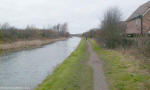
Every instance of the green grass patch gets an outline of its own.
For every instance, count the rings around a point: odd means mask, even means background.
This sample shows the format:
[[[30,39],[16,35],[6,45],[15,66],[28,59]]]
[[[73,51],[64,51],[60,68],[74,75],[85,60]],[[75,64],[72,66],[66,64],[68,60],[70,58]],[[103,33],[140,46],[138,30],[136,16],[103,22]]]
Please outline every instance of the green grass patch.
[[[110,89],[111,90],[150,90],[150,75],[142,72],[142,70],[137,63],[129,58],[125,57],[121,54],[118,52],[114,50],[110,50],[102,48],[93,40],[90,40],[93,46],[93,48],[99,56],[99,57],[103,62],[104,63],[103,66],[107,81],[109,85]]]
[[[48,76],[43,82],[43,83],[39,85],[36,89],[37,90],[93,90],[93,78],[91,66],[90,68],[87,64],[87,62],[89,57],[89,53],[87,51],[87,45],[84,40],[81,40],[80,44],[79,45],[75,51],[60,65],[56,68],[52,75]]]

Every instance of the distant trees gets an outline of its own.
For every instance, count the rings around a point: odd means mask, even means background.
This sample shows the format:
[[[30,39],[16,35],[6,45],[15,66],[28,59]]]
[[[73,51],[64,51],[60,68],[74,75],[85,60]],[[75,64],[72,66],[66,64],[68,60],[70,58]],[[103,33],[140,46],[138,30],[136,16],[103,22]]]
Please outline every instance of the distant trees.
[[[11,27],[9,23],[5,23],[1,25],[0,26],[0,30],[15,30],[16,28],[12,26]]]
[[[91,38],[95,37],[95,36],[97,32],[97,30],[100,30],[98,29],[92,29],[87,32],[83,34],[87,34],[85,35]]]
[[[7,23],[5,23],[1,25],[1,30],[8,30],[10,27],[11,26]]]
[[[33,25],[31,26],[28,25],[25,29],[19,29],[11,26],[7,23],[3,24],[2,24],[0,28],[1,40],[6,42],[9,41],[13,41],[25,39],[30,39],[45,38],[52,38],[65,37],[69,36],[68,30],[67,23],[61,24],[56,25],[56,26],[45,28],[39,29],[41,28],[37,28],[34,26]]]
[[[68,27],[67,23],[63,23],[65,24],[58,24],[54,26],[53,27],[54,30],[57,31],[60,36],[68,36],[69,35],[68,31]]]

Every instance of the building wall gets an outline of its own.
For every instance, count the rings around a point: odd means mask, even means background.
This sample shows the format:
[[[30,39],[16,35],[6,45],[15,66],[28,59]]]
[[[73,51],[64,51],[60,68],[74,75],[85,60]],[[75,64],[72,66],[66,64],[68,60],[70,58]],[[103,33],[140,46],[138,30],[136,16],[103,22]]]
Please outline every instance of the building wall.
[[[137,20],[134,20],[127,22],[127,26],[126,33],[129,34],[140,34],[141,32],[141,20],[139,19],[135,19]]]
[[[150,32],[150,11],[146,14],[145,15],[143,18],[143,30],[146,34],[149,30]]]

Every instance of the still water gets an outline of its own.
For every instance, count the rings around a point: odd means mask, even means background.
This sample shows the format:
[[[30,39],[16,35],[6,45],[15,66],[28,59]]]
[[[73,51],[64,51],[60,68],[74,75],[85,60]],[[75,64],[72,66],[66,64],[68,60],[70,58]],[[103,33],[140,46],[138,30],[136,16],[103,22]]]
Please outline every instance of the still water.
[[[3,88],[9,89],[13,88],[13,90],[17,89],[17,88],[21,89],[25,88],[29,88],[33,89],[34,88],[43,81],[46,77],[47,76],[52,73],[56,66],[64,61],[64,59],[70,55],[73,50],[75,50],[79,43],[81,39],[76,37],[74,37],[63,41],[59,41],[48,45],[42,46],[44,47],[28,50],[24,50],[16,52],[13,52],[3,56],[0,56],[0,90]]]

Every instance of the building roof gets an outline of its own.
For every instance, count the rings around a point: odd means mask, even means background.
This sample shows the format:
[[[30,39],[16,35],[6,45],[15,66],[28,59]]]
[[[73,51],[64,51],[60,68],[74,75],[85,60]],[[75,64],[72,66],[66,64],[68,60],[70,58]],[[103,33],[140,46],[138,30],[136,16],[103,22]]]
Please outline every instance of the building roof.
[[[150,1],[148,1],[148,2],[139,7],[127,20],[128,21],[139,16],[140,15],[144,15],[146,13],[144,12],[148,12],[146,11],[150,9]]]

